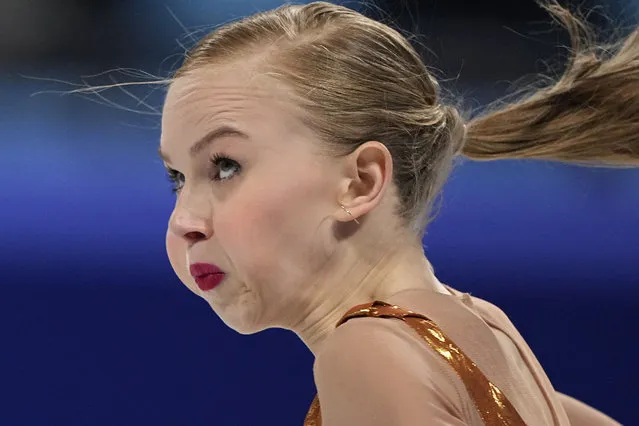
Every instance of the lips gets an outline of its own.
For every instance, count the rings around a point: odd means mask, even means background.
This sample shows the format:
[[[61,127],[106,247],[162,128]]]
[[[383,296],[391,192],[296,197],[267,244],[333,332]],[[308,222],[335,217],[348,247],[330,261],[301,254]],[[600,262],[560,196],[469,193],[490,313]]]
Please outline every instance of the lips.
[[[226,274],[218,267],[214,264],[200,263],[195,263],[190,266],[190,272],[199,288],[203,291],[207,291],[212,289],[219,285],[224,279]]]

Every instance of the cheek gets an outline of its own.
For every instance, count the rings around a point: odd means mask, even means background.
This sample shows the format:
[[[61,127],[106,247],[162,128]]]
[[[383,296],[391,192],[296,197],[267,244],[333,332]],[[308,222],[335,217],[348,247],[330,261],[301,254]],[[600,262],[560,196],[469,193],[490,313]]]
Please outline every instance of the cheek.
[[[266,185],[264,181],[256,191],[245,191],[240,199],[235,200],[233,208],[228,209],[223,217],[219,217],[216,228],[220,243],[249,280],[261,283],[273,289],[287,282],[293,282],[305,276],[313,267],[309,263],[309,258],[316,240],[314,233],[319,222],[318,189],[310,185],[287,185],[283,182],[277,182],[273,185]]]
[[[194,293],[198,294],[186,264],[186,242],[171,232],[167,230],[166,239],[166,250],[171,265],[178,278]]]
[[[239,269],[245,279],[255,279],[255,274],[260,270],[264,271],[265,266],[273,263],[273,252],[272,248],[274,233],[278,232],[273,226],[272,217],[268,207],[254,199],[250,199],[245,202],[238,202],[218,217],[214,224],[216,231],[216,237],[235,267]]]

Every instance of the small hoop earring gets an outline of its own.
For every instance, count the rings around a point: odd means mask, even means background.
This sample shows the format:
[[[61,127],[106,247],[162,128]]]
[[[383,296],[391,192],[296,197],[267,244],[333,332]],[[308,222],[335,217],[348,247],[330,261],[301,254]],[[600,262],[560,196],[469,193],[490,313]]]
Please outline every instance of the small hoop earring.
[[[348,214],[350,215],[355,223],[359,225],[360,224],[358,220],[352,215],[352,213],[341,204],[340,203],[341,208]]]

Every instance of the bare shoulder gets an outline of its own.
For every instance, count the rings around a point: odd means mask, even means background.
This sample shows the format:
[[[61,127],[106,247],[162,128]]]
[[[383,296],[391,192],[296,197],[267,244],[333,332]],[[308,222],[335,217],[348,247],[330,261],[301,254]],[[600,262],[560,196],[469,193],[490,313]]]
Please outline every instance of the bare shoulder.
[[[357,369],[382,363],[387,367],[394,365],[401,367],[409,366],[412,373],[424,362],[425,349],[424,345],[414,331],[400,320],[376,318],[355,318],[340,326],[329,336],[317,355],[315,365],[316,373],[328,373],[340,368]]]
[[[340,326],[329,336],[317,355],[314,367],[314,374],[322,411],[322,418],[332,419],[326,424],[364,424],[413,424],[412,419],[427,419],[446,418],[450,422],[461,416],[459,396],[446,368],[434,353],[408,325],[399,320],[376,318],[355,318]]]

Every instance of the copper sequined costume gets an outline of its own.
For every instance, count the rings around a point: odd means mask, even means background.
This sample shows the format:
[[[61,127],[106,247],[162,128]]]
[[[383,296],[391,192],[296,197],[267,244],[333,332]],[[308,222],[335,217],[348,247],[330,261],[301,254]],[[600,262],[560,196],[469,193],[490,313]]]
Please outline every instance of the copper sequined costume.
[[[408,398],[419,401],[410,405],[410,413],[373,401],[366,407],[367,402],[359,402],[351,408],[348,403],[340,404],[339,421],[353,426],[390,424],[403,425],[460,425],[596,426],[612,426],[618,423],[594,409],[555,391],[535,356],[505,314],[498,308],[487,302],[448,288],[452,295],[448,295],[421,290],[407,290],[394,295],[388,303],[379,301],[352,307],[338,323],[325,354],[320,353],[315,363],[330,371],[332,362],[340,362],[340,357],[329,355],[347,347],[356,348],[358,338],[369,346],[392,344],[391,336],[396,342],[394,349],[399,351],[408,350],[420,354],[414,365],[418,384],[388,383],[393,379],[392,365],[378,371],[379,385],[392,390],[389,394],[400,403]],[[321,426],[322,422],[319,398],[315,397],[304,422],[304,426]],[[332,395],[322,395],[320,390],[320,398],[339,398]],[[409,367],[402,366],[402,374]],[[325,426],[332,426],[328,420]]]

